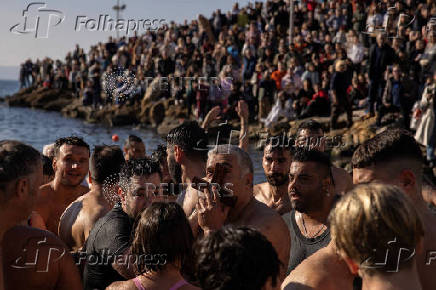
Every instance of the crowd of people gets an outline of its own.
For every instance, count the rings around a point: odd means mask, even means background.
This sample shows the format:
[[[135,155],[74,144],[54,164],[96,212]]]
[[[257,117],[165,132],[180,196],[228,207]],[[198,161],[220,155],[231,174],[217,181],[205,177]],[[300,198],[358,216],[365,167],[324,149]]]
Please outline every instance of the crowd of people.
[[[176,104],[186,107],[189,114],[202,120],[210,109],[218,104],[224,111],[230,109],[241,99],[247,102],[252,113],[252,121],[256,120],[269,127],[282,118],[291,119],[315,116],[331,116],[331,128],[336,128],[339,115],[346,111],[348,126],[352,126],[352,110],[365,108],[370,118],[377,114],[377,125],[381,126],[382,118],[388,112],[399,113],[404,121],[404,127],[409,128],[411,115],[417,111],[413,104],[421,104],[425,88],[434,85],[433,74],[436,70],[436,5],[432,0],[380,1],[317,1],[309,0],[297,1],[294,8],[292,40],[288,37],[290,1],[270,0],[263,2],[250,3],[245,7],[234,4],[233,9],[224,14],[218,8],[210,17],[179,24],[172,22],[156,31],[117,39],[110,37],[107,42],[91,46],[88,52],[78,46],[61,61],[48,58],[34,61],[29,60],[21,65],[20,80],[22,88],[33,85],[40,87],[71,88],[76,96],[82,98],[84,104],[96,107],[106,104],[140,101],[148,91],[156,90],[157,79],[161,80],[157,88],[156,99],[173,98]]]
[[[262,164],[267,181],[258,185],[253,182],[253,164],[243,142],[236,146],[224,141],[210,148],[206,131],[195,121],[188,121],[171,130],[164,143],[149,155],[142,139],[133,135],[128,137],[122,148],[117,145],[97,145],[92,149],[82,138],[75,136],[60,138],[45,147],[42,154],[30,146],[14,140],[0,140],[0,228],[1,250],[0,289],[284,289],[433,289],[436,266],[433,247],[436,243],[435,218],[436,193],[434,185],[423,179],[423,158],[420,146],[406,129],[388,129],[363,143],[355,151],[352,158],[352,174],[333,166],[328,154],[322,125],[310,119],[301,124],[296,135],[289,139],[284,136],[269,136],[264,146]]]

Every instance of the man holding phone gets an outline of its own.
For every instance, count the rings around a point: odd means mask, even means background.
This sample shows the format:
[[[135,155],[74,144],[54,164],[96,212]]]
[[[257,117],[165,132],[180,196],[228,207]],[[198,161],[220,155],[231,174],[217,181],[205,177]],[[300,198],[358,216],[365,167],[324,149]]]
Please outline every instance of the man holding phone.
[[[257,229],[270,241],[277,252],[282,265],[280,273],[280,279],[283,280],[289,260],[290,242],[289,231],[285,223],[279,214],[254,198],[253,193],[253,167],[250,156],[236,145],[217,145],[213,150],[209,151],[207,164],[205,181],[211,183],[217,179],[223,179],[220,181],[220,188],[214,183],[209,187],[203,187],[203,193],[198,198],[196,209],[198,220],[198,225],[203,231],[205,236],[225,225],[230,224],[240,226],[249,226]],[[217,163],[222,169],[223,174],[222,178],[215,178],[216,173]],[[219,189],[225,188],[227,194],[223,197],[223,191]],[[234,205],[230,206],[229,199],[234,201]]]

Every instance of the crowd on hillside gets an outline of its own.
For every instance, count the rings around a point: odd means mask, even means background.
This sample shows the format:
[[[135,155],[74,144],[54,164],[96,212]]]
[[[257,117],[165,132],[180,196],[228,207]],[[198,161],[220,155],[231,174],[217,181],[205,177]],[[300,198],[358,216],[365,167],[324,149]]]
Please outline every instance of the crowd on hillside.
[[[165,78],[167,85],[160,85],[157,98],[174,98],[176,103],[187,107],[188,113],[201,121],[211,108],[218,105],[225,111],[235,107],[238,100],[243,99],[248,103],[252,121],[262,122],[268,128],[283,118],[294,119],[315,116],[331,116],[331,129],[337,128],[338,115],[347,112],[348,127],[352,125],[352,110],[365,108],[370,118],[377,114],[377,125],[381,126],[384,114],[397,113],[404,121],[404,127],[409,128],[412,119],[412,127],[419,130],[425,146],[434,134],[434,94],[436,63],[436,3],[430,0],[382,1],[349,0],[331,1],[304,0],[295,2],[293,18],[294,26],[292,43],[289,43],[290,2],[281,0],[263,2],[256,2],[242,8],[237,3],[226,14],[217,9],[209,18],[176,24],[172,22],[157,31],[150,31],[140,36],[113,38],[91,47],[87,53],[78,46],[66,56],[64,61],[47,58],[33,62],[29,60],[22,64],[20,78],[22,87],[33,85],[46,87],[71,88],[76,96],[82,98],[84,105],[92,105],[96,108],[106,104],[139,102],[148,90],[153,90],[152,79]],[[416,119],[423,119],[423,125],[416,124]]]

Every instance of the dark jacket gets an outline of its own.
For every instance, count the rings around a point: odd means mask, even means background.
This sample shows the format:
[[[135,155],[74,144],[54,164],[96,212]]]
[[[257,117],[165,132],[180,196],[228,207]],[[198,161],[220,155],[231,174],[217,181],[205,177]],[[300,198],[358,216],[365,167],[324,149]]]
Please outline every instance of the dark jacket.
[[[387,81],[384,91],[382,99],[383,100],[383,104],[393,105],[394,101],[394,96],[392,95],[392,91],[394,80],[395,79],[391,78]],[[404,99],[405,99],[404,93],[405,94],[404,88],[403,81],[401,78],[399,81],[399,99],[401,106],[405,105]]]
[[[375,44],[371,46],[369,56],[369,77],[371,80],[382,77],[388,65],[392,65],[395,62],[396,56],[394,51],[388,44],[384,44],[381,49],[381,54],[379,63],[377,66],[376,60],[377,62],[376,55],[376,48],[377,44]]]

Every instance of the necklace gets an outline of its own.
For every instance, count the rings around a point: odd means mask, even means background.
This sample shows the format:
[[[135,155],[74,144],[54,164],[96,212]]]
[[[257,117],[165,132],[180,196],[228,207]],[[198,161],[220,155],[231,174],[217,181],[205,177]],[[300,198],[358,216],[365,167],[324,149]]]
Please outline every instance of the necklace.
[[[325,226],[326,225],[322,224],[318,231],[313,235],[309,235],[305,224],[304,217],[302,214],[303,213],[299,213],[300,218],[302,221],[303,228],[306,236],[310,238],[314,238],[318,236]]]

